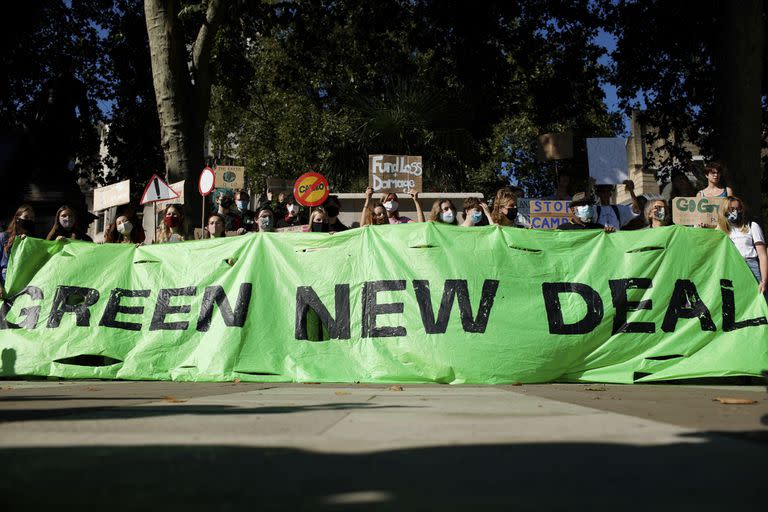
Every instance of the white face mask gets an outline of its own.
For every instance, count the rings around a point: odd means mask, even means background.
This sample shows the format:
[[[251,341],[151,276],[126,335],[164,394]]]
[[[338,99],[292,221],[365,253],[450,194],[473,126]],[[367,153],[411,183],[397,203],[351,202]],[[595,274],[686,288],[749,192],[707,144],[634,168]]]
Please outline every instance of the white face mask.
[[[130,234],[133,228],[132,222],[128,221],[117,226],[117,231],[121,234],[126,235]]]
[[[383,204],[383,205],[387,212],[391,212],[398,211],[398,209],[399,205],[397,201],[388,201]]]
[[[66,217],[61,217],[60,219],[60,223],[63,228],[69,230],[73,228],[75,224],[75,222],[73,218],[68,216]]]
[[[287,207],[287,211],[288,211],[290,215],[295,216],[299,211],[299,206],[295,204],[292,204]]]
[[[453,223],[455,217],[453,211],[449,210],[441,212],[441,218],[444,223]]]
[[[594,211],[593,207],[590,205],[586,205],[582,206],[575,206],[575,213],[576,217],[583,222],[589,222],[592,220]]]
[[[264,216],[266,217],[261,217],[258,219],[259,227],[260,231],[271,231],[272,225],[272,217],[268,216]]]

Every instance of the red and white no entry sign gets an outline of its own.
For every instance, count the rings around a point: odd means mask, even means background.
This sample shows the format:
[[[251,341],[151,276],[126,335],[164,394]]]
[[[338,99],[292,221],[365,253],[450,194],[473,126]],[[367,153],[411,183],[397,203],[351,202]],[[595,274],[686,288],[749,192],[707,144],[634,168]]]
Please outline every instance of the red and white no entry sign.
[[[299,177],[294,184],[294,196],[297,202],[305,206],[311,207],[320,205],[325,201],[329,194],[329,188],[327,180],[321,174],[314,172],[308,172]]]
[[[201,173],[199,179],[199,191],[202,196],[206,196],[210,194],[213,190],[215,186],[215,173],[210,167],[206,166]]]

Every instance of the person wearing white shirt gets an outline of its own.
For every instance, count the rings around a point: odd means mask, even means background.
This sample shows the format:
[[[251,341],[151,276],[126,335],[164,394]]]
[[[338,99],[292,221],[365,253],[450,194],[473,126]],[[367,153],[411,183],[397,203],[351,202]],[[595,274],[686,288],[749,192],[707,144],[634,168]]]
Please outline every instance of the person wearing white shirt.
[[[732,196],[725,199],[718,215],[718,227],[728,235],[744,259],[757,280],[759,291],[768,299],[767,284],[768,278],[768,255],[763,231],[757,223],[747,221],[747,212],[742,200]]]
[[[610,204],[614,186],[602,184],[594,186],[598,200],[596,223],[613,227],[617,232],[624,226],[641,213],[636,196],[634,192],[634,182],[626,179],[623,183],[629,193],[632,200],[632,205],[622,205]],[[590,178],[591,185],[595,185],[594,178]]]

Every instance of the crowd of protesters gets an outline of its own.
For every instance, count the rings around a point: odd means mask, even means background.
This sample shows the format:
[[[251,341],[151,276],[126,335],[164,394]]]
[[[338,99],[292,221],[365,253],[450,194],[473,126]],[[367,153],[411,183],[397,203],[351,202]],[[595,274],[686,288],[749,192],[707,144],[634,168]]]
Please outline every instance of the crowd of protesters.
[[[717,226],[700,226],[720,229],[729,236],[759,283],[759,290],[767,297],[768,259],[764,234],[759,224],[751,221],[744,203],[724,181],[724,169],[716,162],[704,167],[708,185],[697,192],[685,173],[673,172],[669,185],[658,195],[635,196],[633,181],[623,182],[631,200],[629,205],[612,204],[613,185],[597,185],[591,178],[586,191],[569,195],[570,178],[564,173],[559,175],[555,192],[547,198],[570,201],[570,215],[567,221],[560,224],[558,230],[598,229],[609,233],[621,230],[654,229],[672,224],[671,203],[675,197],[703,197],[722,200]],[[259,207],[254,211],[249,209],[250,197],[247,191],[239,190],[234,193],[224,191],[215,200],[215,210],[208,214],[201,234],[191,237],[183,205],[173,204],[166,206],[154,237],[155,243],[175,243],[198,238],[216,238],[241,235],[251,232],[273,232],[277,230],[299,230],[332,234],[350,229],[339,220],[341,205],[338,196],[330,195],[322,205],[307,211],[297,203],[291,194],[281,193],[275,198],[270,192],[258,201]],[[427,218],[422,210],[417,191],[409,194],[417,215],[415,219],[401,215],[398,194],[387,193],[376,199],[370,186],[365,192],[365,201],[360,217],[360,226],[425,222],[433,222],[464,227],[496,225],[521,228],[530,226],[518,210],[518,201],[523,195],[522,190],[515,187],[502,187],[495,194],[491,206],[476,197],[465,198],[460,210],[448,197],[435,200]],[[0,232],[0,294],[3,290],[9,258],[15,242],[27,236],[40,236],[34,230],[35,212],[29,205],[21,205],[5,230]],[[104,242],[142,245],[146,238],[142,223],[134,208],[128,206],[104,229]],[[56,213],[46,240],[77,240],[92,242],[74,209],[63,205]]]

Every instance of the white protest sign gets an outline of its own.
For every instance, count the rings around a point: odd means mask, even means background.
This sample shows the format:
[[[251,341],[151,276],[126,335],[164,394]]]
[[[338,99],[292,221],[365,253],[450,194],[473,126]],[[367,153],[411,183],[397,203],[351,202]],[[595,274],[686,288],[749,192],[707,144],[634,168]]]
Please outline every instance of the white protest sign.
[[[612,138],[587,138],[587,145],[589,172],[589,175],[594,178],[597,184],[620,184],[629,179],[628,174],[628,165],[626,143],[626,139],[619,137]]]
[[[130,201],[130,180],[126,180],[114,184],[94,189],[94,202],[93,211],[100,211],[111,207],[129,203]]]

